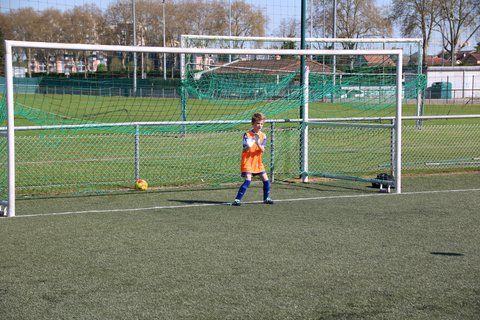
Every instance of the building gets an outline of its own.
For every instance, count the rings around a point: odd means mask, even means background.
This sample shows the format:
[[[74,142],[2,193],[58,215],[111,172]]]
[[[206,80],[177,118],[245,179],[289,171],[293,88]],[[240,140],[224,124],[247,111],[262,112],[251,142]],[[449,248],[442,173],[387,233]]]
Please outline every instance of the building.
[[[447,66],[451,65],[451,63],[449,59],[446,59],[440,56],[432,55],[434,56],[430,55],[426,57],[426,66]]]
[[[480,52],[474,52],[476,53],[471,53],[464,57],[464,58],[462,61],[464,65],[467,65],[480,66]],[[480,82],[480,79],[479,80]]]
[[[394,66],[397,64],[387,55],[361,55],[363,56],[359,56],[356,62],[357,67],[358,66]]]
[[[455,99],[467,99],[480,98],[480,66],[432,66],[427,68],[427,89],[426,96],[427,100],[430,96],[432,85],[440,83],[449,84],[446,86],[451,92],[448,96]]]

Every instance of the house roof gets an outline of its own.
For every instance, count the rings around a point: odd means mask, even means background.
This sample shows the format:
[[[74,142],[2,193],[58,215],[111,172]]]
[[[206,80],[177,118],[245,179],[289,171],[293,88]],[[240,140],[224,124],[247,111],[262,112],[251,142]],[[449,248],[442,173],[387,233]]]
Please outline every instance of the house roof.
[[[449,65],[450,63],[450,61],[441,57],[435,56],[427,56],[426,58],[426,62],[427,66],[434,66],[434,65],[438,66],[445,65]]]
[[[463,62],[478,63],[476,64],[480,63],[480,52],[474,52],[476,53],[471,53],[466,56],[463,60]]]
[[[475,52],[473,48],[469,48],[471,49],[463,49],[457,52],[456,53],[456,59],[458,60],[462,60],[471,54]]]
[[[255,73],[278,74],[296,72],[300,70],[300,60],[294,59],[268,59],[266,60],[241,60],[235,61],[226,65],[217,66],[217,69],[213,72],[220,73],[229,73],[233,72],[244,73]],[[331,67],[327,66],[315,61],[306,58],[305,64],[310,68],[310,72],[319,73],[331,73],[332,71]]]
[[[383,65],[394,66],[396,65],[394,61],[387,55],[363,55],[364,58],[368,66],[369,65]]]

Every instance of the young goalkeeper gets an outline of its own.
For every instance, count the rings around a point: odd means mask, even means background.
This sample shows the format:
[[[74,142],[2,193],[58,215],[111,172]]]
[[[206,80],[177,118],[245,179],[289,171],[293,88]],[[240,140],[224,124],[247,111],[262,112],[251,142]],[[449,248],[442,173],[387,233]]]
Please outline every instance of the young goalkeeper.
[[[241,158],[241,175],[245,179],[243,183],[240,187],[237,195],[232,205],[236,206],[240,206],[243,197],[251,183],[252,177],[253,176],[259,175],[263,182],[263,199],[265,204],[273,204],[273,201],[270,197],[270,182],[266,173],[265,168],[262,162],[262,154],[265,150],[266,144],[266,135],[261,131],[264,125],[265,117],[262,113],[254,113],[251,120],[252,125],[252,129],[244,134],[243,139],[243,148]]]

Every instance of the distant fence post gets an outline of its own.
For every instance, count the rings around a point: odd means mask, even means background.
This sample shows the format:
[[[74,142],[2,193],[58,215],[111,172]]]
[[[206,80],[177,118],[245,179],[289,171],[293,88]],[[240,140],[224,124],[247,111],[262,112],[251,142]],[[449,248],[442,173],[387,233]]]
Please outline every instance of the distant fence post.
[[[275,164],[275,124],[273,121],[271,124],[270,134],[271,138],[270,145],[270,176],[271,182],[274,182],[274,178],[275,170],[274,172]]]
[[[136,128],[135,131],[135,180],[141,179],[140,178],[140,128],[138,124],[137,124],[135,128]]]

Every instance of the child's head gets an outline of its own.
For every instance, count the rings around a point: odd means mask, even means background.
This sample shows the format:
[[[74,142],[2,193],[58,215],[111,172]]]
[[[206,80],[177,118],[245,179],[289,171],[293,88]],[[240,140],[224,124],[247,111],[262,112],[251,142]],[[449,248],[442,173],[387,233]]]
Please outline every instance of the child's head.
[[[261,113],[254,113],[251,120],[252,124],[255,124],[253,123],[263,121],[265,120],[265,116]]]
[[[257,132],[258,132],[263,128],[265,117],[262,113],[254,113],[251,120],[252,126],[254,131]]]

